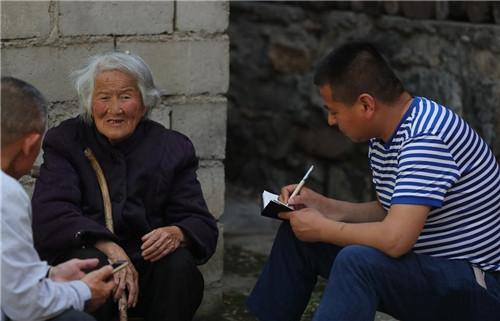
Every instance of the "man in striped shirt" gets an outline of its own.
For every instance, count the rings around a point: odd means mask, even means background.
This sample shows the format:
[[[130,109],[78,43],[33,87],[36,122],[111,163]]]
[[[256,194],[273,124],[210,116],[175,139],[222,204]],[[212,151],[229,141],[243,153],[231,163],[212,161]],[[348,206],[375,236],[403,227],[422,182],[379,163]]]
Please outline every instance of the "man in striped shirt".
[[[282,200],[296,206],[297,210],[279,215],[286,220],[280,227],[269,259],[248,300],[248,309],[261,320],[299,320],[319,274],[329,280],[313,320],[373,320],[376,310],[383,311],[401,320],[500,320],[500,169],[493,153],[473,129],[459,116],[449,109],[423,97],[411,97],[384,59],[373,46],[367,43],[349,43],[330,53],[320,64],[314,77],[326,106],[329,126],[336,126],[354,142],[369,141],[369,160],[377,196],[376,202],[352,203],[327,198],[305,187],[298,196],[288,199],[296,185],[285,186],[280,194]]]

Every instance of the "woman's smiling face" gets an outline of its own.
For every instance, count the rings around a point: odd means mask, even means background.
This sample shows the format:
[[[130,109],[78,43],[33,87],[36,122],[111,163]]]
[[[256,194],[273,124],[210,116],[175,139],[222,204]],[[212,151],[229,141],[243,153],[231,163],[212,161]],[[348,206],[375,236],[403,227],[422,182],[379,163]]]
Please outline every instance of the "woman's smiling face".
[[[94,122],[98,131],[107,138],[113,144],[120,142],[132,135],[145,113],[145,107],[144,107],[141,93],[137,85],[137,80],[132,76],[126,73],[116,70],[100,72],[95,78],[94,89],[92,97],[92,114]]]

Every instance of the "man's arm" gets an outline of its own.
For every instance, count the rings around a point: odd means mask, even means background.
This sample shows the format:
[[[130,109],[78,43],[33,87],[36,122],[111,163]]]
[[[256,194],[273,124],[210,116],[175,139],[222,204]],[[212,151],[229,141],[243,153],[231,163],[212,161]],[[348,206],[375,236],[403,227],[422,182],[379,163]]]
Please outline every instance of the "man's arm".
[[[297,237],[304,241],[329,243],[344,246],[355,244],[370,246],[379,250],[392,257],[398,257],[410,251],[422,230],[430,210],[429,206],[421,205],[415,205],[397,204],[392,206],[384,220],[379,222],[357,223],[348,223],[335,221],[328,218],[315,209],[311,208],[305,208],[301,210],[279,214],[281,218],[289,219],[293,230]]]
[[[332,220],[339,221],[356,223],[363,222],[372,222],[381,221],[386,217],[387,212],[378,201],[367,202],[363,203],[355,203],[337,200],[326,197],[306,187],[302,188],[299,194],[290,199],[289,197],[296,185],[289,185],[282,188],[280,198],[284,202],[299,208],[307,207],[316,209],[324,215]]]
[[[359,203],[355,203],[330,199],[330,206],[328,210],[323,213],[326,216],[335,220],[352,223],[377,222],[384,220],[388,213],[381,205],[378,201]],[[338,217],[341,219],[336,219]]]
[[[33,246],[31,228],[29,198],[19,185],[13,185],[4,178],[2,187],[1,222],[2,233],[1,256],[2,269],[1,271],[2,309],[10,318],[18,320],[38,320],[52,317],[69,308],[73,308],[77,310],[83,310],[85,301],[91,298],[91,291],[82,281],[60,282],[54,282],[46,277],[49,267],[46,262],[40,261],[38,255]]]

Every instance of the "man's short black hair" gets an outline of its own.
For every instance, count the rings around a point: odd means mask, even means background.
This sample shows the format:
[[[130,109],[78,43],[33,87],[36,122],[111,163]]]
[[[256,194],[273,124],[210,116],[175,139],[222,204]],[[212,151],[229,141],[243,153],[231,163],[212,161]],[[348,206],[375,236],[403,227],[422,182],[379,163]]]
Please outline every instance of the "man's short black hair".
[[[384,58],[375,47],[375,46],[367,42],[352,42],[343,45],[334,50],[321,60],[316,69],[314,77],[314,83],[318,86],[322,86],[327,84],[332,87],[333,99],[349,105],[353,104],[361,93],[368,93],[377,99],[387,103],[393,102],[404,92],[404,88],[401,82],[392,70]]]
[[[41,93],[32,85],[22,80],[12,77],[1,77],[1,145],[2,147],[15,141],[28,133],[35,132],[43,134],[45,132],[47,121],[47,104],[45,99]]]

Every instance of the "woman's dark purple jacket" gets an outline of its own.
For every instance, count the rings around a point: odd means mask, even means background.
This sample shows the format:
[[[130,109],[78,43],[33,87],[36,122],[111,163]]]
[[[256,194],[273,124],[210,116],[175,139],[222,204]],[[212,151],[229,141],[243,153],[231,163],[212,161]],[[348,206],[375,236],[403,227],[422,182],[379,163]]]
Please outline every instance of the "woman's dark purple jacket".
[[[170,130],[151,120],[142,120],[131,137],[115,145],[111,145],[105,137],[96,131],[95,126],[86,124],[78,117],[66,121],[48,131],[43,144],[44,160],[35,188],[32,201],[33,209],[33,232],[35,245],[42,258],[51,262],[70,249],[94,244],[98,240],[112,240],[121,245],[133,261],[141,259],[141,237],[156,228],[173,224],[180,227],[189,240],[192,253],[198,263],[205,263],[215,251],[218,234],[215,218],[208,212],[196,174],[198,164],[193,145],[187,137],[177,132]],[[108,186],[111,200],[115,234],[111,233],[105,226],[103,202],[96,175],[84,153],[86,147],[91,149],[102,167]]]

